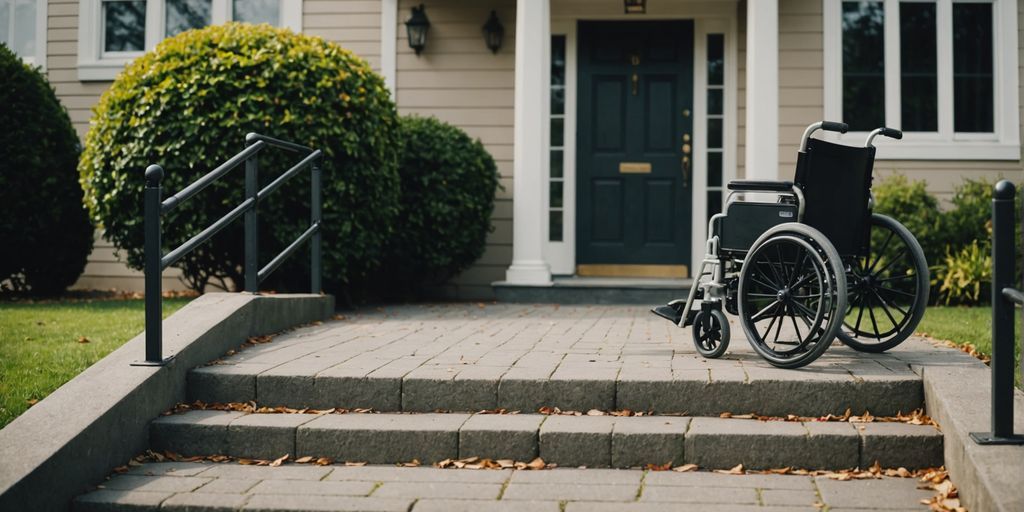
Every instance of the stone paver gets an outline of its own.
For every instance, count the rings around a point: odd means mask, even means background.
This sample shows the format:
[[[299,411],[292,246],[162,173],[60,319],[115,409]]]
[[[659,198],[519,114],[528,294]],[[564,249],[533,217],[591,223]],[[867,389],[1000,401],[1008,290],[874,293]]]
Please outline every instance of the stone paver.
[[[347,315],[344,319],[298,329],[193,372],[188,385],[191,398],[213,401],[244,401],[254,399],[261,404],[318,407],[367,407],[382,411],[474,411],[496,407],[531,412],[544,405],[565,410],[620,409],[717,416],[721,412],[816,416],[846,411],[889,415],[922,407],[923,395],[919,364],[954,364],[966,356],[913,338],[886,354],[862,354],[836,343],[816,363],[798,370],[783,370],[772,367],[754,353],[735,324],[729,353],[717,360],[702,359],[694,350],[689,329],[679,329],[637,306],[567,306],[504,304],[402,305]]]
[[[561,510],[572,511],[638,511],[683,509],[780,512],[794,510],[928,510],[918,500],[931,497],[931,491],[918,490],[916,478],[842,481],[819,477],[791,475],[731,475],[703,471],[687,472],[599,469],[559,469],[539,471],[437,469],[429,467],[404,468],[393,466],[305,466],[257,467],[234,464],[192,463],[204,477],[115,475],[98,490],[77,498],[73,512],[106,512],[149,509],[221,512],[244,510],[273,511],[361,510],[429,512],[433,511],[528,510],[544,512]],[[170,463],[147,463],[134,469],[156,475],[187,474],[186,466]],[[295,470],[317,470],[299,475]]]

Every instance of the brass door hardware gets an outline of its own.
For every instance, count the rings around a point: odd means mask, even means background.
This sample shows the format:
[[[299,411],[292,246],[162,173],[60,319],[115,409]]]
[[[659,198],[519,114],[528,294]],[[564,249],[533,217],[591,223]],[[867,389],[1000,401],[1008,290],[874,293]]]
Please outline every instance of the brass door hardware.
[[[620,162],[619,167],[619,173],[640,174],[648,174],[652,172],[652,165],[648,162]]]

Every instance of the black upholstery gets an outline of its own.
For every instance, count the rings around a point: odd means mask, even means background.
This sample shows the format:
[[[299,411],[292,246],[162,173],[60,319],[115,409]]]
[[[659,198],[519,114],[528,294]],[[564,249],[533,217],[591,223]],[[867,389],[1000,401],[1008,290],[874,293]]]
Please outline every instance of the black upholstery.
[[[743,191],[769,191],[778,192],[791,191],[794,182],[788,181],[748,180],[732,180],[727,185],[728,190]]]
[[[795,182],[802,189],[805,199],[804,223],[821,231],[832,243],[842,256],[861,255],[867,254],[869,239],[870,217],[868,202],[875,148],[845,146],[813,138],[808,141],[806,152],[798,154]]]

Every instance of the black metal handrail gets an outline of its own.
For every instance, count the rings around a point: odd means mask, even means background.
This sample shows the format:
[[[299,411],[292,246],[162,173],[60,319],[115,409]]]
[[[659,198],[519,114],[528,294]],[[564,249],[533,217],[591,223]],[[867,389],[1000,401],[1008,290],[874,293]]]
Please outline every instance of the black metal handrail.
[[[1007,180],[1002,180],[994,186],[992,205],[992,258],[993,262],[992,285],[992,311],[991,410],[991,432],[971,432],[970,437],[979,444],[1024,444],[1024,435],[1015,435],[1013,430],[1014,410],[1015,333],[1014,316],[1015,305],[1024,305],[1024,292],[1012,287],[1015,283],[1015,226],[1016,222],[1014,209],[1016,189],[1013,183]]]
[[[165,173],[159,165],[150,165],[145,172],[144,217],[145,325],[146,359],[136,365],[157,366],[166,364],[172,357],[162,358],[162,271],[208,240],[244,214],[244,284],[246,292],[257,293],[261,283],[305,242],[311,243],[311,293],[320,293],[322,286],[322,177],[320,165],[323,152],[297,144],[250,132],[245,138],[246,148],[177,193],[163,200],[161,182]],[[258,204],[287,181],[308,167],[311,173],[311,197],[310,226],[295,240],[260,270],[258,266]],[[162,254],[161,218],[244,162],[245,164],[245,200],[212,224],[167,254]],[[262,188],[258,188],[259,166],[258,155],[267,146],[304,154],[303,159]]]

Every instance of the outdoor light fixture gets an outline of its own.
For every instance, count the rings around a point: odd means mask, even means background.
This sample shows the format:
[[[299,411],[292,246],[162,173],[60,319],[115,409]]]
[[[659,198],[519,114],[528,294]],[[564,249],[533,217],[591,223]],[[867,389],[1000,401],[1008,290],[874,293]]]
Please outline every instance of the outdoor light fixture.
[[[624,8],[626,14],[644,14],[646,11],[646,0],[624,0]]]
[[[429,29],[430,23],[425,13],[425,8],[422,3],[417,7],[411,7],[412,14],[405,24],[407,29],[408,41],[409,45],[415,52],[418,56],[425,48],[427,33]]]
[[[483,33],[487,47],[496,55],[501,46],[504,33],[504,28],[497,16],[496,11],[492,10],[488,19],[483,28]]]

